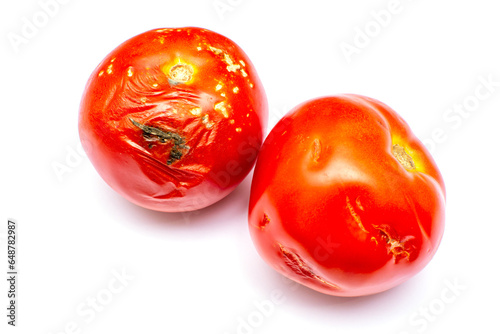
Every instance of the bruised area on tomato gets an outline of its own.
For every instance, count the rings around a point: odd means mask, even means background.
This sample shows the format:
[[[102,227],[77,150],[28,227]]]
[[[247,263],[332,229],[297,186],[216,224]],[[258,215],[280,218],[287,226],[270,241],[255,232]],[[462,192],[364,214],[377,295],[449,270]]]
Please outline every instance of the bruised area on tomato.
[[[445,190],[441,175],[426,149],[411,132],[406,123],[389,107],[373,99],[355,95],[342,95],[311,100],[294,108],[276,125],[266,140],[259,156],[252,184],[249,213],[249,225],[252,238],[260,255],[275,269],[291,279],[324,293],[341,296],[356,296],[377,293],[398,285],[420,271],[434,255],[443,234]]]
[[[86,87],[80,108],[79,129],[83,146],[96,169],[105,181],[119,193],[134,203],[154,210],[175,212],[199,209],[220,200],[235,188],[252,168],[263,139],[267,116],[267,102],[263,87],[252,64],[246,55],[235,43],[223,36],[205,29],[190,27],[177,29],[156,29],[131,38],[109,54],[94,71]]]

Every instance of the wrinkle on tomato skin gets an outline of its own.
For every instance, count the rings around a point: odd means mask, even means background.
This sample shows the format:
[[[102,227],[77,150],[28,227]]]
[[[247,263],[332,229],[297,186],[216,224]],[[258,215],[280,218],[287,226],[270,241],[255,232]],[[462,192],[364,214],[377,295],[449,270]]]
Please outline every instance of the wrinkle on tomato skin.
[[[160,167],[153,164],[145,164],[143,160],[138,160],[129,155],[125,157],[117,157],[119,163],[128,165],[126,170],[119,169],[110,173],[103,178],[106,182],[110,181],[109,185],[127,199],[136,204],[149,209],[154,209],[168,199],[177,210],[172,212],[180,212],[195,209],[199,204],[208,205],[213,203],[208,195],[212,192],[207,180],[202,180],[195,174],[186,172],[180,169],[174,168],[167,168],[162,164]],[[150,182],[143,182],[140,178],[134,177],[130,177],[131,174],[136,175],[143,175],[144,172]],[[193,194],[197,198],[186,202],[184,198],[193,198]],[[197,196],[200,192],[208,196],[199,197]],[[194,181],[197,187],[192,187]],[[100,169],[100,172],[107,171],[104,169]],[[189,180],[193,181],[187,182],[180,180]],[[129,189],[135,189],[132,193]],[[194,175],[197,179],[192,179]]]
[[[441,188],[439,172],[432,159],[428,162],[424,160],[431,173],[407,172],[392,154],[392,131],[399,130],[392,119],[387,119],[378,112],[379,106],[370,106],[369,111],[378,115],[372,118],[360,115],[354,106],[343,106],[342,110],[334,115],[342,122],[354,117],[355,123],[343,128],[331,124],[327,119],[319,124],[311,121],[322,117],[316,117],[308,110],[307,117],[299,115],[295,110],[311,108],[318,108],[322,101],[314,101],[309,105],[305,103],[290,111],[281,122],[285,123],[290,115],[292,125],[280,130],[285,135],[279,136],[274,135],[271,143],[265,142],[255,170],[248,219],[252,220],[254,210],[268,212],[270,207],[287,208],[270,217],[271,222],[263,233],[251,233],[257,248],[265,248],[258,253],[269,263],[280,262],[277,258],[270,257],[265,249],[267,243],[276,239],[285,244],[300,244],[305,248],[299,255],[304,261],[315,263],[319,275],[344,288],[341,292],[321,291],[329,294],[346,295],[361,295],[385,290],[406,280],[425,266],[429,256],[434,254],[442,234],[444,198]],[[356,238],[364,234],[346,202],[345,197],[352,198],[368,198],[368,202],[358,214],[369,237],[363,243]],[[316,255],[319,237],[330,238],[328,245],[336,245],[325,258],[318,259]],[[349,102],[349,96],[343,96],[339,99],[332,101],[332,105]],[[422,146],[414,136],[410,135],[408,141],[418,148]],[[384,234],[379,233],[381,226],[395,226]],[[415,197],[417,204],[410,203],[407,197],[410,192]],[[374,138],[377,145],[369,143],[374,133],[384,140]],[[372,119],[368,126],[360,126],[366,119]],[[335,228],[327,224],[328,220],[338,223]],[[428,227],[434,227],[430,238],[427,233]],[[289,278],[308,284],[288,273]],[[360,189],[365,189],[366,196],[360,195]],[[400,253],[408,252],[408,256],[401,258]],[[396,248],[406,243],[407,249]],[[363,143],[365,137],[368,145],[358,146]],[[308,125],[315,125],[312,133]],[[314,174],[321,177],[315,182]],[[429,157],[425,150],[421,155]]]
[[[320,276],[316,274],[312,268],[305,262],[297,252],[278,243],[277,242],[278,253],[283,259],[286,266],[281,267],[285,270],[290,270],[292,273],[292,275],[297,275],[303,280],[310,282],[311,284],[318,285],[322,288],[330,289],[335,290],[340,290],[340,287],[326,280]]]

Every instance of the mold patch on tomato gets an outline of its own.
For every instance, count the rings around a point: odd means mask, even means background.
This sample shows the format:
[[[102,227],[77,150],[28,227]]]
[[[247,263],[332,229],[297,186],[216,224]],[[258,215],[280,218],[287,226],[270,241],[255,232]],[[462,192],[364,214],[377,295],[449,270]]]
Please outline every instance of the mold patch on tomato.
[[[183,150],[190,150],[189,146],[185,145],[185,139],[179,135],[175,133],[168,131],[164,131],[158,128],[142,124],[136,121],[131,118],[129,118],[133,125],[137,127],[143,131],[143,137],[148,138],[153,138],[153,140],[157,140],[161,143],[165,143],[168,141],[173,141],[174,145],[171,150],[169,158],[167,161],[167,165],[171,165],[175,162],[181,159],[183,155]]]

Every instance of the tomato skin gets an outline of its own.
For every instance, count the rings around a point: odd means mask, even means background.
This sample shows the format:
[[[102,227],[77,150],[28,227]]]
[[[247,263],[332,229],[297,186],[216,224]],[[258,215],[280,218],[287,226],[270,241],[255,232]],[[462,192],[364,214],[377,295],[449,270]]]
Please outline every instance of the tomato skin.
[[[79,135],[86,153],[101,177],[116,191],[135,204],[158,211],[177,212],[200,209],[216,202],[230,193],[244,178],[253,166],[262,143],[267,120],[267,101],[263,87],[249,58],[233,41],[212,31],[194,27],[167,29],[155,29],[131,38],[112,51],[93,72],[84,91],[79,113]]]
[[[265,140],[258,158],[253,178],[249,208],[249,227],[251,236],[259,254],[270,266],[287,277],[322,293],[339,296],[359,296],[372,294],[387,290],[405,281],[417,273],[431,260],[437,249],[444,231],[445,187],[440,172],[426,148],[411,132],[405,121],[386,105],[369,97],[347,94],[313,99],[294,108],[276,125]]]

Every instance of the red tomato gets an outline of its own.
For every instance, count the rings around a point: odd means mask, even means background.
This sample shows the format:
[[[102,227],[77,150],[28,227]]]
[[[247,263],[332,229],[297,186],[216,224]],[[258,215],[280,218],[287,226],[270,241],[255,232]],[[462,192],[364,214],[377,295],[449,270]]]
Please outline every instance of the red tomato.
[[[231,192],[244,178],[253,166],[262,143],[267,119],[267,102],[264,90],[254,67],[243,50],[226,37],[205,29],[190,27],[178,29],[159,29],[146,32],[130,39],[115,49],[101,62],[88,81],[81,104],[79,119],[79,133],[85,151],[101,177],[116,191],[132,202],[150,209],[168,212],[188,211],[203,208],[219,200]]]
[[[422,143],[413,135],[405,121],[387,106],[373,99],[355,95],[342,95],[315,99],[304,103],[291,110],[272,130],[262,147],[256,166],[252,184],[249,212],[249,226],[252,238],[261,257],[277,271],[291,279],[323,293],[340,296],[358,296],[376,293],[392,288],[416,274],[427,264],[436,252],[444,231],[445,187],[438,168]]]

